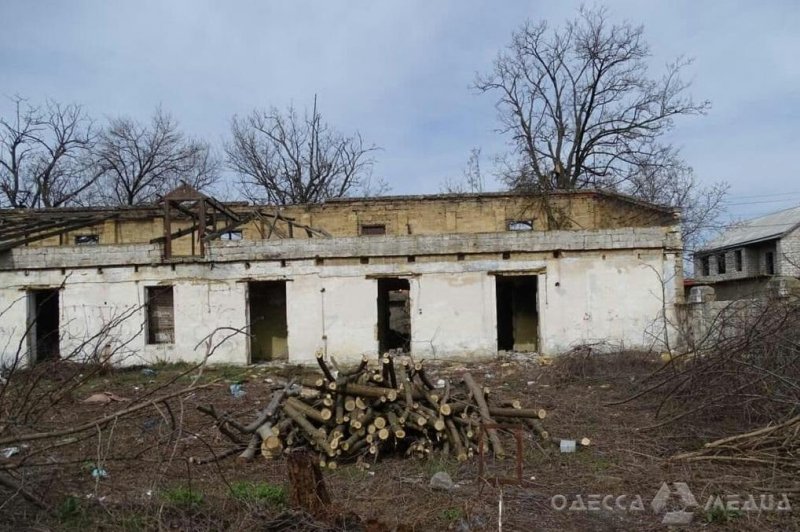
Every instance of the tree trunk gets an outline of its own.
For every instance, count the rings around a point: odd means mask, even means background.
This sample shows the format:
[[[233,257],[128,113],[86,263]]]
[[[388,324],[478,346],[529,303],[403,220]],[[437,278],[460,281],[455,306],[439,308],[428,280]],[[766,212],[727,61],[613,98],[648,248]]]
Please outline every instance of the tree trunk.
[[[309,452],[304,450],[292,452],[288,455],[287,466],[291,506],[298,507],[315,516],[324,516],[327,512],[331,501],[319,466],[319,460]]]

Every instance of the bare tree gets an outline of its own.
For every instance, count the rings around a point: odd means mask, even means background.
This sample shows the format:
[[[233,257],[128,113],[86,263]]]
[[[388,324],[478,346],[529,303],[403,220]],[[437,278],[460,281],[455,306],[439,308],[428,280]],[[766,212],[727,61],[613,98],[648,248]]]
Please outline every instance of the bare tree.
[[[485,181],[481,169],[481,148],[475,147],[470,150],[470,154],[460,179],[455,179],[449,178],[445,179],[441,185],[441,190],[445,193],[457,194],[470,193],[479,193],[485,191]]]
[[[200,190],[211,186],[218,178],[219,164],[207,143],[196,139],[186,137],[180,130],[178,124],[169,114],[158,108],[147,125],[126,117],[113,118],[102,134],[96,152],[96,164],[103,176],[96,191],[100,201],[109,204],[134,205],[153,202],[183,181]]]
[[[690,169],[681,161],[675,149],[663,142],[664,134],[672,130],[676,117],[703,114],[709,107],[709,101],[696,102],[687,93],[690,84],[682,80],[681,73],[691,61],[681,58],[669,64],[661,77],[654,79],[649,76],[647,62],[651,52],[643,39],[643,28],[626,23],[611,24],[604,9],[581,8],[577,17],[559,28],[551,29],[546,22],[525,24],[513,36],[512,43],[496,58],[492,71],[476,79],[475,87],[480,91],[500,94],[497,106],[503,133],[510,137],[511,152],[503,161],[503,178],[510,187],[541,192],[589,187],[614,189],[638,194],[651,187],[643,186],[643,180],[652,179],[652,184],[666,184],[680,193],[646,199],[681,201],[677,206],[719,206],[719,194],[725,187],[714,187],[706,200],[698,199],[699,187],[690,187],[690,194],[682,185],[694,182]]]
[[[657,204],[677,206],[681,208],[682,214],[681,219],[683,243],[686,250],[692,252],[698,248],[709,231],[722,225],[721,219],[724,208],[724,200],[729,187],[727,183],[719,182],[706,185],[699,183],[691,167],[681,160],[676,151],[666,147],[659,158],[661,164],[651,164],[645,160],[641,162],[627,184],[626,191],[637,197]],[[691,268],[691,253],[687,253],[687,267]]]
[[[323,120],[315,99],[311,113],[306,111],[302,117],[290,106],[284,114],[274,107],[268,111],[255,110],[246,117],[233,117],[231,128],[232,138],[225,148],[229,167],[239,175],[242,192],[250,201],[282,204],[320,202],[330,198],[346,196],[353,192],[369,192],[373,163],[371,153],[378,148],[365,144],[358,132],[348,136],[340,133]]]
[[[87,116],[81,106],[74,104],[63,105],[54,101],[48,101],[44,106],[34,106],[26,103],[24,99],[15,97],[15,115],[9,119],[0,117],[0,203],[15,208],[58,207],[77,202],[98,177],[91,165],[90,155],[96,140],[92,122]]]

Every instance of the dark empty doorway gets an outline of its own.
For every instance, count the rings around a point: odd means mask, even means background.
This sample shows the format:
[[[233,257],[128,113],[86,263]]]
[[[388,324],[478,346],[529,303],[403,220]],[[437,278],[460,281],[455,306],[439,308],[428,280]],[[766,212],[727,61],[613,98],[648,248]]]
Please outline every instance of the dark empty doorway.
[[[272,360],[288,358],[288,348],[287,341],[288,335],[286,301],[286,281],[264,281],[262,282],[250,282],[248,286],[250,331],[251,335],[250,352],[251,363]]]
[[[526,275],[522,276],[496,276],[497,317],[498,350],[513,351],[536,351],[538,347],[537,275]]]
[[[29,291],[28,318],[30,326],[29,333],[29,345],[35,362],[59,358],[59,316],[60,310],[58,289],[41,289]]]
[[[390,350],[400,349],[404,352],[409,352],[411,337],[410,310],[409,283],[408,279],[392,278],[378,279],[378,339],[380,352],[384,353]]]

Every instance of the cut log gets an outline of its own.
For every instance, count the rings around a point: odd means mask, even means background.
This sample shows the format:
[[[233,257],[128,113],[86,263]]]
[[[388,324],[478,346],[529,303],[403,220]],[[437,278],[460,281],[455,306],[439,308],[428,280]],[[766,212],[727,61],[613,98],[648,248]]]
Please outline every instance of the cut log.
[[[279,436],[270,436],[261,442],[261,455],[268,459],[273,459],[279,457],[283,451],[283,444]]]
[[[320,449],[330,456],[332,456],[333,452],[327,442],[327,435],[324,429],[314,427],[304,415],[287,403],[284,407],[284,411],[299,427],[303,429],[312,442]]]
[[[463,381],[470,391],[481,415],[482,420],[486,424],[496,424],[490,415],[488,406],[485,401],[481,388],[479,387],[470,373],[465,372],[463,376]],[[505,458],[505,453],[496,430],[494,429],[487,429],[487,433],[496,457],[499,459]]]
[[[291,397],[286,400],[285,406],[290,406],[303,414],[307,417],[321,423],[325,423],[333,417],[330,409],[325,408],[318,410],[296,398]]]
[[[393,388],[397,388],[398,383],[397,381],[394,363],[393,359],[391,355],[387,354],[388,355],[384,355],[383,361],[383,365],[386,370],[386,375],[389,382],[389,386]]]
[[[391,411],[387,413],[387,418],[390,427],[396,439],[400,440],[405,437],[405,433],[397,416],[394,412]]]
[[[449,419],[445,421],[447,429],[447,433],[450,444],[456,457],[459,462],[465,461],[467,458],[467,454],[460,435],[453,421]]]
[[[345,411],[350,412],[354,411],[356,409],[356,405],[355,398],[354,398],[350,396],[346,396],[344,402],[344,407]]]
[[[384,396],[389,401],[395,401],[397,398],[397,390],[389,388],[378,387],[374,387],[366,385],[362,385],[351,383],[347,383],[343,390],[340,390],[344,393],[362,398],[366,397],[368,398],[379,399]]]
[[[490,415],[495,417],[516,418],[531,418],[544,419],[546,416],[546,412],[544,409],[522,408],[518,409],[512,408],[490,407],[489,406],[488,411]]]
[[[328,381],[333,383],[336,380],[324,360],[324,356],[322,352],[316,352],[316,359],[325,377]]]
[[[424,385],[427,389],[431,390],[435,389],[435,387],[425,372],[424,366],[421,361],[415,364],[416,375]]]
[[[550,441],[549,433],[544,427],[539,419],[532,419],[528,418],[524,420],[528,426],[539,436],[542,441],[546,442]]]

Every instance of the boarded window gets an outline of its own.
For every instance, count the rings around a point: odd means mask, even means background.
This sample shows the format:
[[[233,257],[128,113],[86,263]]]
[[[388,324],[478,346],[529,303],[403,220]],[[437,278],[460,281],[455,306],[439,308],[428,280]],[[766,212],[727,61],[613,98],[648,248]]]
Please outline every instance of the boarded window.
[[[242,231],[228,231],[220,235],[221,240],[233,241],[237,241],[242,240],[243,234],[242,236]]]
[[[512,231],[529,231],[533,230],[533,220],[509,220],[507,223],[507,230]]]
[[[718,274],[725,274],[726,272],[726,255],[725,253],[721,253],[717,255],[717,270]]]
[[[147,321],[148,329],[147,333],[148,344],[165,344],[174,343],[174,309],[173,286],[146,287],[146,299]]]
[[[710,274],[710,265],[709,256],[704,256],[702,257],[701,258],[701,265],[702,275],[705,276],[709,276]]]
[[[385,224],[371,224],[367,225],[361,225],[361,235],[386,235],[386,228]]]
[[[75,245],[95,245],[99,244],[99,235],[76,235],[74,238]]]
[[[735,268],[737,272],[741,272],[743,269],[743,254],[742,250],[737,250],[734,252],[734,256]]]

